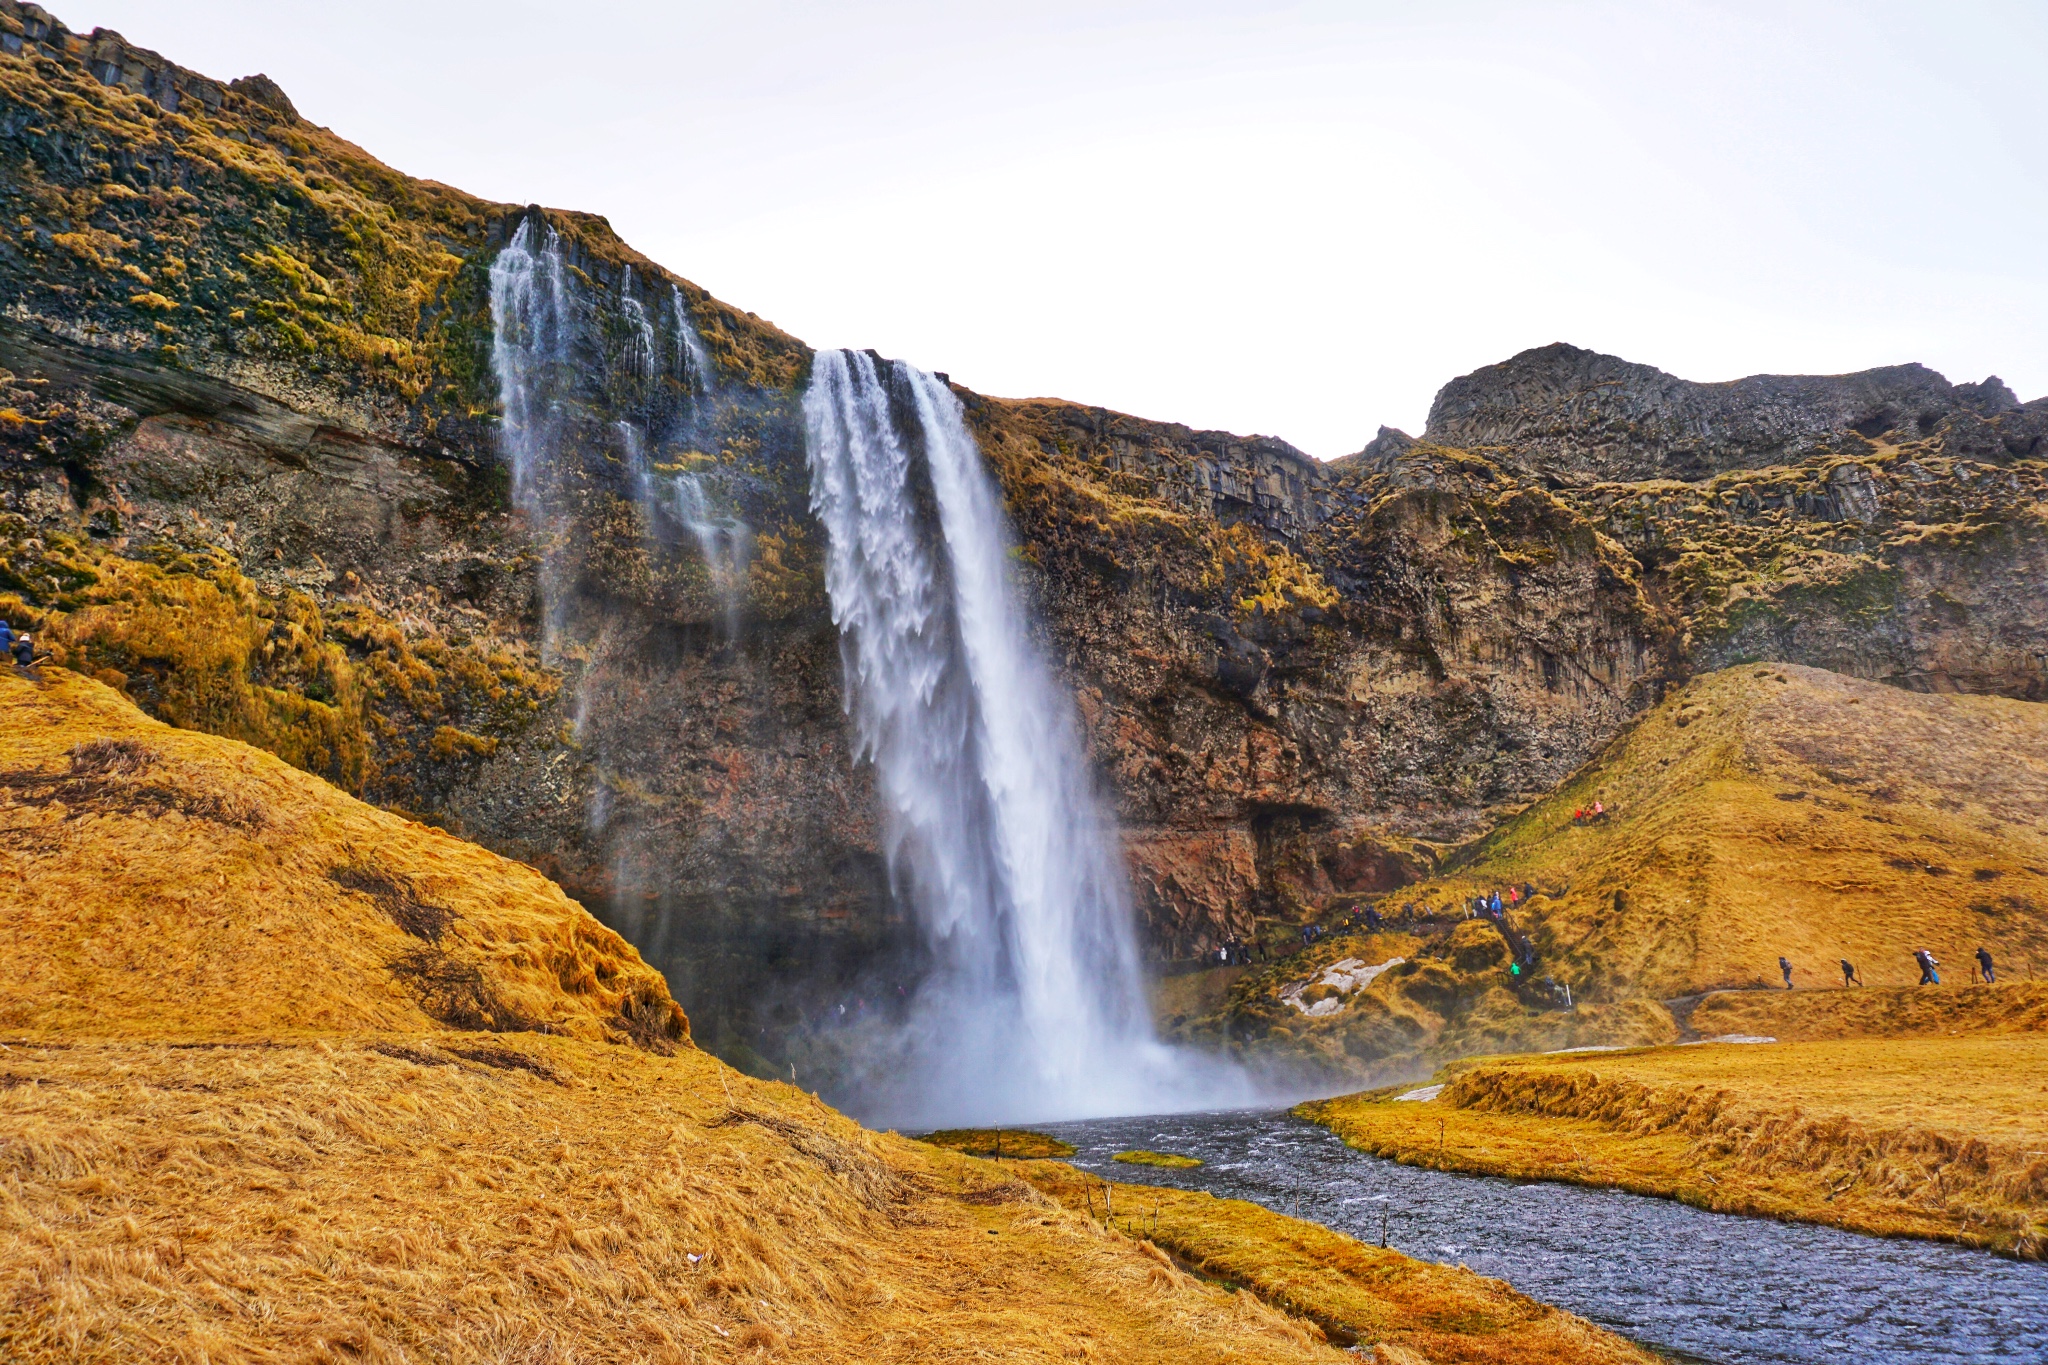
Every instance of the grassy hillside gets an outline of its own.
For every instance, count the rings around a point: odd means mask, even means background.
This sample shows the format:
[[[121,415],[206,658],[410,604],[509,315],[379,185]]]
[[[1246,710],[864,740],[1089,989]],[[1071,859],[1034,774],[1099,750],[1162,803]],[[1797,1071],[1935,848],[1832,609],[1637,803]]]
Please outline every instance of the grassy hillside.
[[[150,721],[108,687],[53,668],[39,685],[10,668],[0,675],[1,876],[8,882],[7,934],[0,942],[0,1027],[29,1035],[283,1037],[367,1031],[414,1034],[459,1029],[542,1033],[667,1050],[688,1038],[687,1024],[662,980],[623,939],[590,918],[540,874],[442,833],[349,799],[324,782],[255,749]]]
[[[1220,1012],[1194,1028],[1349,1075],[1415,1075],[1455,1056],[1605,1043],[1638,1044],[1675,1040],[1687,1022],[1658,1004],[1718,990],[1781,986],[1777,958],[1791,959],[1797,988],[1841,989],[1844,957],[1872,989],[1916,983],[1913,948],[1933,951],[1950,986],[1970,980],[1977,947],[1988,948],[2006,980],[2048,973],[2048,707],[1997,698],[1918,694],[1798,666],[1752,665],[1703,676],[1667,698],[1556,790],[1450,861],[1446,873],[1384,897],[1377,906],[1401,931],[1335,933],[1304,953],[1245,976]],[[1513,976],[1509,942],[1490,922],[1463,918],[1471,896],[1532,884],[1538,893],[1506,914],[1508,928],[1534,948],[1535,964]],[[1373,964],[1408,959],[1311,1017],[1287,999],[1309,1000],[1332,965],[1348,959]],[[1575,1011],[1553,1009],[1538,989],[1546,977],[1571,988]],[[1691,1025],[1708,1033],[1711,1016],[1741,1009],[1717,1003]]]
[[[1440,1094],[1403,1102],[1390,1090],[1305,1106],[1302,1111],[1364,1150],[1413,1164],[1531,1179],[1545,1178],[1675,1197],[1703,1208],[1830,1223],[1863,1231],[1941,1238],[2039,1260],[2048,1249],[2048,1040],[2041,1031],[2048,987],[2026,983],[1958,992],[1969,1006],[1936,1036],[1850,1039],[1754,1045],[1723,1044],[1626,1052],[1492,1059],[1448,1067]]]
[[[1323,1322],[1368,1322],[1372,1340],[1442,1342],[1450,1359],[1526,1362],[1646,1358],[1614,1337],[1487,1282],[1402,1258],[1378,1271],[1399,1293],[1358,1283],[1342,1238],[1291,1255],[1288,1281],[1225,1286],[1188,1273],[1154,1243],[1066,1210],[1001,1166],[860,1127],[791,1085],[749,1079],[696,1049],[663,981],[629,947],[533,870],[361,802],[255,748],[152,721],[106,686],[54,667],[33,676],[8,668],[0,678],[0,1159],[0,1356],[23,1361],[310,1359],[484,1361],[929,1360],[1336,1361]],[[1228,1251],[1251,1264],[1307,1234],[1270,1215],[1229,1233]],[[1432,1314],[1452,1301],[1503,1310],[1445,1326]]]
[[[1911,949],[1925,947],[1945,963],[1951,980],[1967,980],[1971,952],[1986,945],[2011,973],[2048,972],[2048,707],[2005,699],[1913,693],[1805,667],[1754,665],[1708,674],[1673,694],[1555,792],[1484,840],[1448,880],[1400,894],[1424,902],[1522,881],[1545,891],[1516,919],[1536,944],[1546,966],[1593,1000],[1641,993],[1666,998],[1717,988],[1779,984],[1778,956],[1794,962],[1796,986],[1842,986],[1837,960],[1848,957],[1871,985],[1914,983]],[[1608,814],[1592,823],[1573,823],[1573,812],[1600,802]]]

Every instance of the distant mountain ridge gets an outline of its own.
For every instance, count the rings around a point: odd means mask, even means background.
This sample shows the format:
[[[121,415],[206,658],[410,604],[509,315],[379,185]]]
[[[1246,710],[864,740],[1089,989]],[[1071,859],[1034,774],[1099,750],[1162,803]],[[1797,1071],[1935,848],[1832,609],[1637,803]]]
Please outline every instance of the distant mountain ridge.
[[[1726,471],[1790,464],[1820,453],[1858,454],[1883,444],[1933,437],[1979,458],[2035,455],[2048,433],[2048,398],[2024,405],[1998,377],[1958,385],[1917,362],[1836,376],[1758,375],[1721,383],[1689,382],[1652,367],[1557,342],[1454,379],[1440,390],[1431,407],[1424,438],[1441,445],[1500,453],[1549,478],[1571,485],[1667,478],[1695,481]]]

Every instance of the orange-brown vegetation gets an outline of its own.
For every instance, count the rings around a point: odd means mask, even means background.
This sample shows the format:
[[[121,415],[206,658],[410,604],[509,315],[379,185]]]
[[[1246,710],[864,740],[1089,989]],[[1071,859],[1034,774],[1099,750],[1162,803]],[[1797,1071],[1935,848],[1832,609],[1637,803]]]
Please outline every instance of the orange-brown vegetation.
[[[1302,1106],[1301,1114],[1327,1125],[1355,1147],[1412,1164],[1522,1178],[1557,1179],[1673,1197],[1703,1208],[1828,1223],[1867,1232],[1938,1238],[2038,1259],[2048,1252],[2048,1044],[2035,1022],[2048,1002],[2048,988],[1980,987],[1978,1028],[1934,1037],[1851,1038],[1779,1044],[1716,1043],[1625,1052],[1479,1059],[1445,1068],[1443,1090],[1430,1100],[1401,1101],[1389,1090]]]
[[[1784,1042],[1850,1038],[1925,1037],[1955,1034],[2048,1032],[2048,983],[2006,981],[1995,987],[1977,985],[1781,991],[1751,990],[1713,993],[1702,998],[1687,1017],[1690,1028],[1701,1036],[1768,1035]]]
[[[1021,1129],[956,1129],[938,1131],[923,1135],[922,1142],[971,1155],[998,1158],[1035,1159],[1071,1156],[1076,1150],[1073,1145],[1048,1135]]]
[[[1696,679],[1644,716],[1556,790],[1446,861],[1446,871],[1381,898],[1379,910],[1401,924],[1408,909],[1437,916],[1418,932],[1338,932],[1297,957],[1246,975],[1205,1028],[1276,1056],[1375,1081],[1418,1075],[1463,1055],[1676,1041],[1682,1030],[1663,1002],[1707,993],[1691,1025],[1700,1033],[1777,1032],[1765,1016],[1789,1008],[1820,1025],[1818,1008],[1783,1006],[1749,996],[1839,997],[1840,1024],[1813,1036],[1877,1031],[1875,995],[1841,988],[1840,960],[1849,959],[1873,991],[1916,981],[1912,949],[1931,949],[1951,983],[1970,979],[1977,947],[1988,947],[2006,979],[2048,972],[2048,707],[2000,698],[1913,693],[1805,667],[1739,666]],[[1370,963],[1409,958],[1314,1018],[1284,1005],[1289,990],[1347,956]],[[1461,918],[1473,896],[1533,885],[1537,894],[1506,911],[1507,924],[1535,947],[1536,966],[1515,978],[1507,939],[1486,920]],[[1571,989],[1577,1008],[1566,1012],[1528,989],[1546,976]],[[1911,1033],[1940,1010],[1917,997],[1894,1030]],[[1795,993],[1725,989],[1779,984],[1778,957],[1794,963]]]
[[[252,748],[151,721],[106,686],[51,666],[37,682],[10,668],[0,674],[0,811],[8,932],[0,943],[0,1026],[27,1037],[275,1037],[484,1028],[670,1046],[687,1037],[687,1026],[660,976],[538,873],[440,832],[350,799],[323,781]]]
[[[1449,901],[1498,886],[1533,882],[1542,894],[1510,917],[1537,943],[1545,969],[1573,982],[1580,998],[1671,997],[1731,986],[1779,984],[1778,958],[1789,957],[1799,986],[1841,986],[1838,959],[1848,958],[1870,985],[1911,985],[1918,977],[1910,950],[1929,948],[1955,979],[1967,979],[1973,951],[1987,945],[2010,974],[2048,973],[2048,707],[1996,697],[1922,694],[1804,667],[1754,664],[1699,677],[1671,695],[1554,792],[1480,842],[1447,878],[1398,893],[1401,900]],[[1601,819],[1573,821],[1598,802]]]
[[[499,739],[522,731],[560,689],[560,675],[540,664],[530,645],[455,634],[413,618],[403,623],[368,599],[319,601],[292,588],[265,590],[223,551],[161,543],[127,557],[90,540],[47,531],[33,536],[19,519],[0,517],[0,618],[34,634],[56,662],[105,682],[173,724],[245,741],[357,794],[411,810],[425,803],[410,777],[422,757],[453,773],[462,759],[488,755]]]
[[[831,1362],[1088,1359],[1141,1362],[1337,1360],[1323,1329],[1269,1277],[1245,1291],[1188,1273],[1163,1252],[1061,1207],[998,1165],[860,1127],[791,1086],[749,1079],[697,1050],[661,977],[534,871],[357,801],[267,753],[148,719],[109,687],[59,668],[0,672],[0,1031],[0,1344],[9,1360],[710,1361],[784,1357]],[[1440,1359],[1567,1361],[1584,1342],[1623,1350],[1595,1329],[1477,1281],[1479,1298],[1513,1310],[1485,1327],[1496,1353]],[[1350,1277],[1346,1314],[1399,1332],[1437,1300],[1415,1294],[1405,1258],[1375,1252],[1378,1279]],[[1298,1280],[1321,1242],[1288,1253]]]

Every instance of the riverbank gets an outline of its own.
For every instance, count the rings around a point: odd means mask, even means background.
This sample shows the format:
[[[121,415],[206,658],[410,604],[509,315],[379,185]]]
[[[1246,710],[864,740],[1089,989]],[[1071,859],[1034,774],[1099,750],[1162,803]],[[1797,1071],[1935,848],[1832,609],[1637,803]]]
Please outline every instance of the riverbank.
[[[2048,1039],[2037,1032],[1981,1032],[1917,1038],[1845,1038],[1770,1044],[1716,1043],[1615,1052],[1476,1059],[1443,1068],[1435,1092],[1398,1087],[1299,1106],[1295,1113],[1328,1127],[1354,1148],[1412,1165],[1529,1180],[1556,1180],[1668,1197],[1712,1211],[1816,1222],[1867,1233],[1939,1239],[2033,1260],[2048,1254]],[[2042,987],[2021,985],[1985,993],[2024,1018]]]
[[[1382,1365],[1651,1365],[1657,1358],[1613,1333],[1463,1267],[1437,1264],[1369,1244],[1313,1222],[1290,1218],[1249,1202],[1163,1186],[1108,1182],[1062,1163],[1020,1161],[1005,1167],[1064,1207],[1145,1248],[1155,1247],[1192,1272],[1315,1323],[1336,1346],[1368,1348]]]

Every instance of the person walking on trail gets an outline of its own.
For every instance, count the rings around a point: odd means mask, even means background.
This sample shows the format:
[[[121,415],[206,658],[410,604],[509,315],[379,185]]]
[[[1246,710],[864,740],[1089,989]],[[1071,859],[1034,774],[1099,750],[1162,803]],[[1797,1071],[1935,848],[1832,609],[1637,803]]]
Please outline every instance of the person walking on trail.
[[[1938,972],[1938,960],[1934,958],[1928,950],[1921,949],[1914,952],[1914,957],[1921,970],[1919,985],[1941,984]]]
[[[1787,958],[1780,956],[1779,963],[1787,991],[1793,989],[1792,977],[1793,969],[1792,965]]]
[[[1992,958],[1986,949],[1980,946],[1976,951],[1975,956],[1978,962],[1982,979],[1985,984],[1993,984],[1995,980],[1994,966]]]
[[[1844,979],[1845,987],[1862,985],[1854,966],[1848,959],[1840,959],[1840,965]]]
[[[25,668],[31,667],[37,661],[31,635],[24,632],[13,637],[11,647],[15,663],[19,666]]]
[[[0,620],[0,655],[7,655],[12,653],[12,642],[14,633],[9,622],[5,620]]]
[[[1497,890],[1492,893],[1491,902],[1491,909],[1497,917],[1503,911],[1503,904],[1500,892]]]

